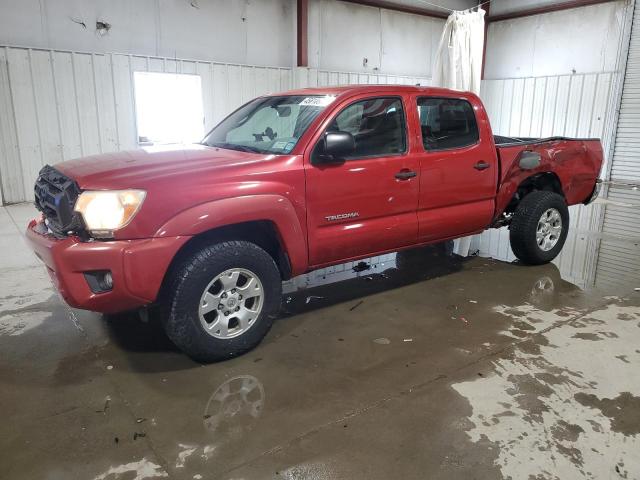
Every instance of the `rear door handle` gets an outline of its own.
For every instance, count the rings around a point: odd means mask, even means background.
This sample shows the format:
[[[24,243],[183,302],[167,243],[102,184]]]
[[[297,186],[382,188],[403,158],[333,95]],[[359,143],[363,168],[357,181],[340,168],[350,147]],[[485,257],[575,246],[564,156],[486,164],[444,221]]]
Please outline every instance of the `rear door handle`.
[[[395,178],[399,179],[400,180],[407,180],[413,178],[417,176],[417,173],[414,171],[407,170],[403,170],[395,174]]]
[[[474,165],[474,168],[477,170],[484,170],[489,168],[490,166],[490,164],[486,162],[482,161],[480,161]]]

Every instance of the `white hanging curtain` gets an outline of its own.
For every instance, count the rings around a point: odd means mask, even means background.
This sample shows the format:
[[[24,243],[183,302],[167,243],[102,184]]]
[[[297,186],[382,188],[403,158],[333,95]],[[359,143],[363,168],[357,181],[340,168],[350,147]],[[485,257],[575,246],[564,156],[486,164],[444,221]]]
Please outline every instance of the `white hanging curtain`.
[[[480,89],[484,42],[484,21],[485,11],[480,8],[476,11],[453,12],[446,21],[440,42],[435,56],[432,81],[434,86],[469,91],[479,95]],[[469,255],[473,236],[456,239],[454,243],[453,253],[464,256]]]
[[[433,73],[433,85],[447,88],[470,91],[480,94],[480,87],[484,39],[484,22],[485,10],[479,9],[475,11],[469,11],[453,12],[447,19],[435,57]]]

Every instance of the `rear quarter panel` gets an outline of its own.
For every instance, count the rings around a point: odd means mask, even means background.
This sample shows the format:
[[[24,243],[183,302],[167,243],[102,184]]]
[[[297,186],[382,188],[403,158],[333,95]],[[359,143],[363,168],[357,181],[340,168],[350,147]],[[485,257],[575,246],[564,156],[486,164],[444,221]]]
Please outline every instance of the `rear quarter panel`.
[[[500,159],[500,181],[498,191],[496,207],[496,218],[503,212],[516,192],[519,185],[528,178],[536,174],[550,172],[558,175],[568,206],[584,202],[590,195],[598,178],[603,159],[603,150],[599,139],[555,139],[524,145],[496,146]],[[520,154],[525,151],[540,153],[541,159],[540,165],[534,169],[524,170],[519,165]]]

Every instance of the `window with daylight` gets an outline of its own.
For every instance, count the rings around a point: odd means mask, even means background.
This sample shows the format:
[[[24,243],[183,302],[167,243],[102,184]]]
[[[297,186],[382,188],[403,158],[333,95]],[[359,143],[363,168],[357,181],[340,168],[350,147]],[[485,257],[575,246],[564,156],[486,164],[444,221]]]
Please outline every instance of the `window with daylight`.
[[[143,145],[156,144],[185,143],[192,143],[201,141],[204,135],[204,119],[202,97],[201,77],[197,75],[147,72],[134,72],[134,87],[138,143]]]

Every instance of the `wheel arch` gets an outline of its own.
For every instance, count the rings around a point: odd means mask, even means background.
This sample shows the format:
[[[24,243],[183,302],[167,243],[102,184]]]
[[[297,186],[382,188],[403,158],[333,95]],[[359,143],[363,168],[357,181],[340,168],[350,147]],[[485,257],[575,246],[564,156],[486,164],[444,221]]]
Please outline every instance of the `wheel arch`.
[[[253,243],[269,253],[278,267],[283,281],[292,277],[291,263],[286,248],[275,223],[271,220],[264,219],[244,222],[216,227],[201,232],[191,237],[178,251],[172,260],[166,274],[165,278],[169,275],[171,270],[185,258],[201,247],[205,245],[233,240],[239,240]]]
[[[566,199],[562,183],[558,175],[555,172],[547,171],[534,174],[522,179],[519,183],[503,184],[504,193],[499,195],[496,222],[500,217],[508,216],[512,214],[524,197],[534,191],[550,191],[558,194]]]
[[[305,225],[300,220],[291,202],[281,195],[251,195],[241,197],[229,198],[200,204],[179,213],[157,230],[155,237],[168,237],[187,236],[191,237],[174,256],[167,272],[188,253],[204,243],[219,242],[227,240],[244,240],[257,244],[271,255],[279,268],[283,279],[287,279],[306,270],[308,262]]]

